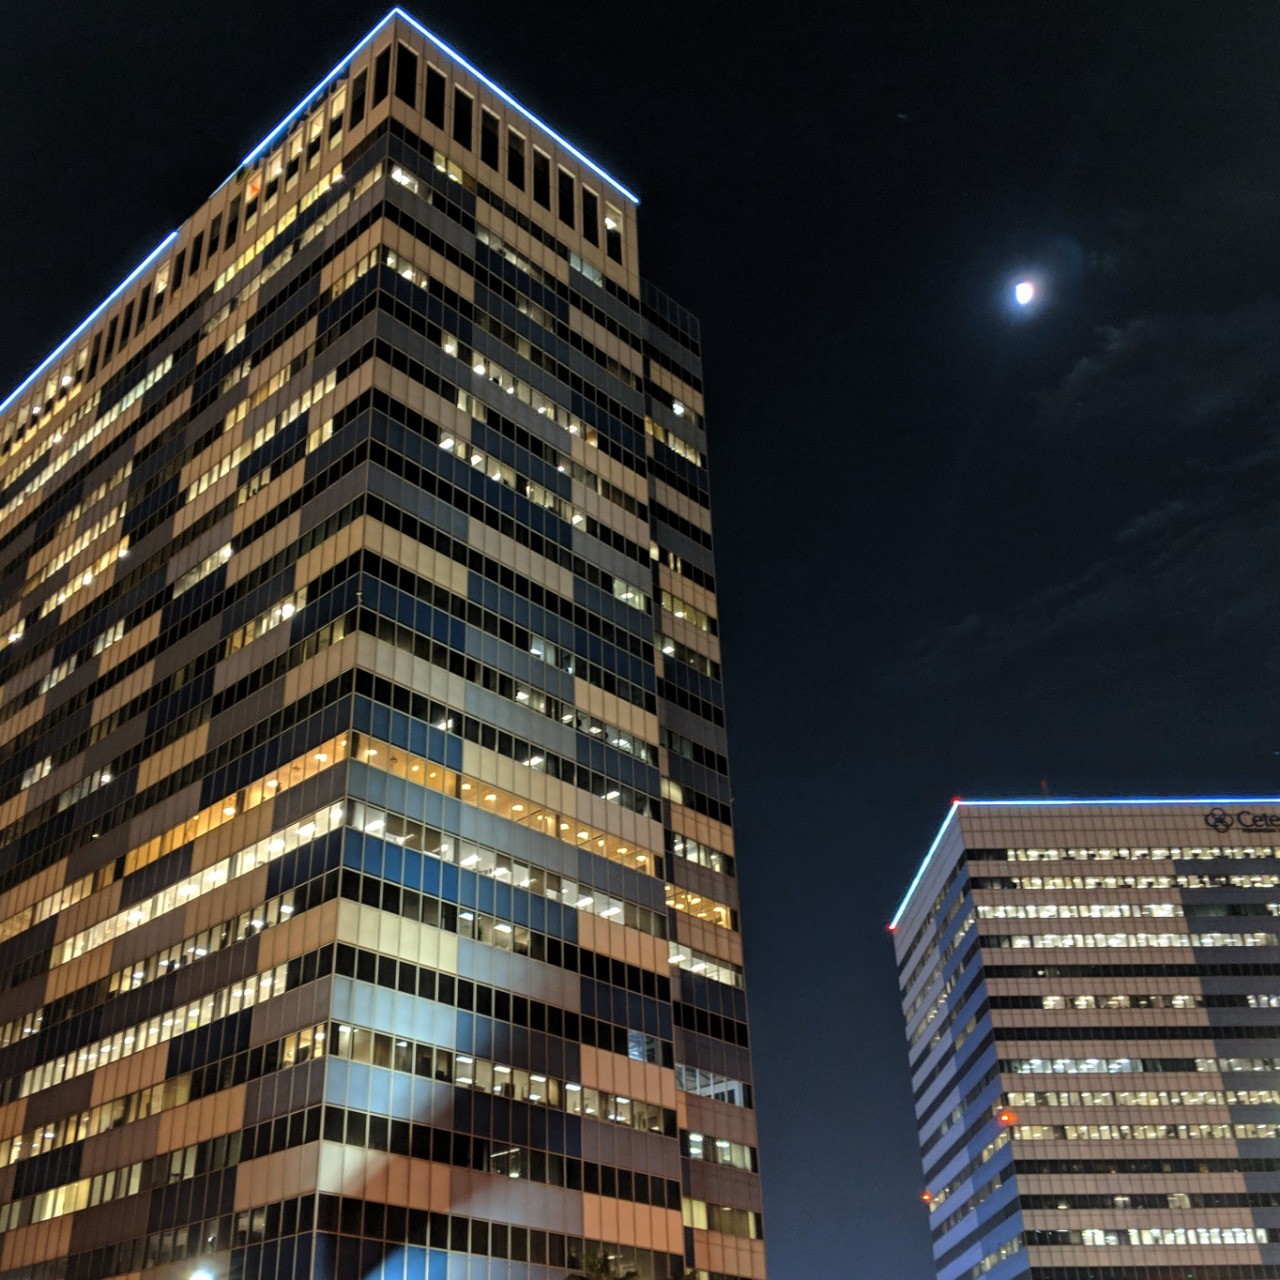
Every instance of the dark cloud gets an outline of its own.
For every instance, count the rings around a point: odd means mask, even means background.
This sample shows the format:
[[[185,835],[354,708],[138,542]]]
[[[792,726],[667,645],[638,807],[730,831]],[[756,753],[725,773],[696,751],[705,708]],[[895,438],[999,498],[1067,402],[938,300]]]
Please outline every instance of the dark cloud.
[[[1070,521],[1075,511],[1109,523],[1101,551],[1085,561],[1060,560],[1042,586],[938,627],[894,673],[897,680],[930,684],[966,701],[1024,708],[1033,700],[1056,721],[1088,715],[1096,733],[1131,733],[1139,722],[1173,724],[1197,717],[1207,698],[1242,711],[1280,672],[1280,594],[1270,589],[1280,552],[1280,305],[1217,313],[1139,319],[1100,332],[1098,349],[1083,357],[1041,401],[1034,429],[1070,457],[1064,471],[1093,478],[1089,493],[1065,485],[1058,507],[1038,513],[1044,521]]]

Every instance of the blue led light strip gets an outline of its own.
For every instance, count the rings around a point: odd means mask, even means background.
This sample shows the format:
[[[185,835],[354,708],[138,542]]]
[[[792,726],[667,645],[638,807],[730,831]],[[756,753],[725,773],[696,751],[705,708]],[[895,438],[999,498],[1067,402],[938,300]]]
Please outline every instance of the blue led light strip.
[[[891,932],[896,930],[911,898],[925,874],[948,828],[960,806],[960,800],[952,801],[950,808],[903,898],[889,926]]]
[[[0,413],[5,412],[22,393],[63,354],[86,329],[142,274],[159,258],[178,236],[178,231],[170,233],[50,354],[0,403]]]
[[[1271,796],[1249,797],[1228,796],[1224,797],[1147,797],[1143,798],[1123,797],[1059,798],[990,799],[976,800],[964,799],[958,802],[964,806],[985,807],[1005,806],[1016,807],[1087,806],[1140,806],[1217,805],[1280,804],[1280,797]]]
[[[632,203],[638,205],[639,198],[610,174],[594,162],[488,77],[459,53],[401,8],[395,7],[349,52],[245,158],[240,167],[245,168],[256,162],[298,116],[302,114],[355,57],[367,45],[395,18],[400,18],[434,45],[447,57],[478,80],[532,124],[550,136],[563,148]]]
[[[1269,804],[1280,805],[1280,797],[1127,797],[991,799],[954,801],[907,890],[889,926],[891,932],[896,930],[914,893],[922,880],[953,818],[961,806],[972,807],[1155,806],[1193,806]]]

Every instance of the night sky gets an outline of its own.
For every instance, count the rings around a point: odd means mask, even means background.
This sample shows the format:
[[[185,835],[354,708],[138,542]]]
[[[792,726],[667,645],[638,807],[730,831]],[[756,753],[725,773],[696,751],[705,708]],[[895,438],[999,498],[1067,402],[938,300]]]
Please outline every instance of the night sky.
[[[806,4],[429,0],[406,7],[639,193],[644,272],[703,319],[718,565],[771,1273],[779,1279],[921,1280],[932,1275],[892,953],[883,928],[952,795],[1280,793],[1280,730],[1274,726],[1280,654],[1280,9],[1259,3],[1041,5],[813,0]],[[367,0],[226,0],[207,6],[154,0],[6,5],[0,167],[0,389],[3,395],[166,233],[188,216],[248,150],[389,6]],[[1011,315],[1011,284],[1026,273],[1044,284],[1040,306]]]

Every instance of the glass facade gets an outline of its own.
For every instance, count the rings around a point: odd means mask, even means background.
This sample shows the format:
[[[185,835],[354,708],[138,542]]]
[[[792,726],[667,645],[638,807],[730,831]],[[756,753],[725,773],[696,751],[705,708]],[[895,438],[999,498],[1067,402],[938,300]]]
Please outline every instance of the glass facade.
[[[584,1271],[650,1280],[763,1280],[765,1263],[721,676],[697,319],[639,277],[633,195],[399,9],[0,407],[0,1277],[91,1280],[117,1276],[427,1280],[550,1279]]]
[[[955,802],[891,927],[898,964],[935,1262],[939,1280],[1264,1280],[1280,1270],[1280,800]]]

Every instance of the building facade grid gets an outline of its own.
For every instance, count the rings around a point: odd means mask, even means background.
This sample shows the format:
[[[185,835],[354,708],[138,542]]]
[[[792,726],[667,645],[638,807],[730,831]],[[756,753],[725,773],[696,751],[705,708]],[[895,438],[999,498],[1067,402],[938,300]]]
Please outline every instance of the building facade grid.
[[[112,1277],[555,1277],[601,1264],[646,1280],[764,1280],[763,1223],[729,788],[697,320],[639,276],[635,196],[398,9],[0,407],[0,1276],[36,1280]]]
[[[1280,800],[1206,799],[1159,801],[955,801],[891,927],[897,956],[935,1264],[940,1280],[1123,1280],[1262,1280],[1280,1271]]]

